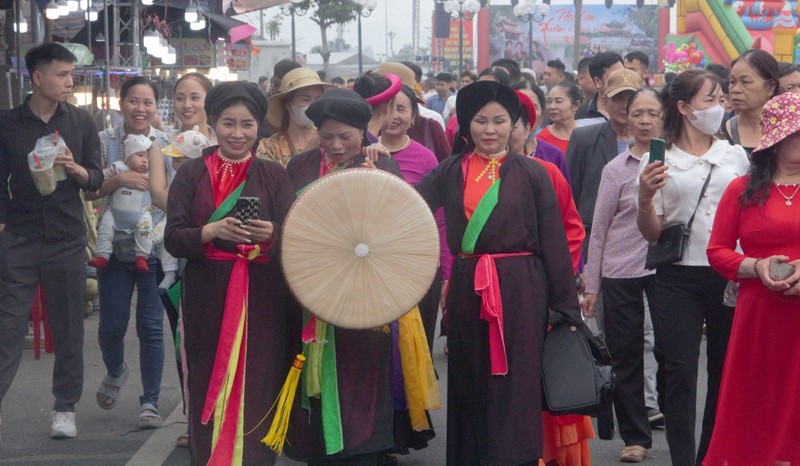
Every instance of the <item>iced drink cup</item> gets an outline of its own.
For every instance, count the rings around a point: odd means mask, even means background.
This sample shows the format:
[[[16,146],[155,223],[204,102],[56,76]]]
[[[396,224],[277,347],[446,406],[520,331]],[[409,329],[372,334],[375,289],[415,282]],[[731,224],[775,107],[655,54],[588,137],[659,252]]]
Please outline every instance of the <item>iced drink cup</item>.
[[[53,166],[45,168],[31,168],[31,173],[35,184],[41,195],[51,195],[55,190],[57,184]]]

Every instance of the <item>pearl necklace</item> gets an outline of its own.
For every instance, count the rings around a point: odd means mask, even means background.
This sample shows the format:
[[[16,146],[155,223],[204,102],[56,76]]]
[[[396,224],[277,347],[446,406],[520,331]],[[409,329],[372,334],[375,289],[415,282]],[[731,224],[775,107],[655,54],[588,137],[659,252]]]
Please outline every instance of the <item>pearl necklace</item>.
[[[250,159],[251,155],[250,153],[242,159],[238,160],[233,160],[226,157],[222,155],[220,151],[217,151],[217,155],[221,161],[221,165],[217,168],[217,174],[223,182],[226,178],[232,178],[234,175],[234,171],[233,167],[236,165],[240,165],[247,162]]]
[[[800,190],[800,184],[796,185],[797,186],[794,191],[790,196],[785,195],[780,188],[781,184],[775,183],[775,185],[776,189],[779,193],[785,200],[785,205],[790,206],[792,205],[792,200],[795,196]],[[790,185],[783,185],[786,186],[792,186]]]
[[[393,153],[401,151],[409,147],[411,143],[411,140],[409,136],[406,136],[406,140],[405,141],[401,146],[396,148],[392,148],[388,146],[384,143],[382,138],[379,138],[379,142],[385,146],[390,152],[391,153]]]

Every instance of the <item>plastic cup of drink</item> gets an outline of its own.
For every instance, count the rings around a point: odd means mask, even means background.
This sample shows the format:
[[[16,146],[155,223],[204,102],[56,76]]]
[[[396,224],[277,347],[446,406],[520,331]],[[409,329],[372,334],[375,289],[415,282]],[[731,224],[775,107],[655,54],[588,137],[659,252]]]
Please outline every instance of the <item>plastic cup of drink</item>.
[[[54,175],[56,182],[62,181],[66,179],[66,173],[64,165],[55,165],[54,163],[53,168]]]
[[[55,191],[57,182],[56,180],[54,171],[52,166],[50,167],[40,169],[36,168],[31,168],[31,173],[35,184],[40,194],[45,195],[51,194]]]

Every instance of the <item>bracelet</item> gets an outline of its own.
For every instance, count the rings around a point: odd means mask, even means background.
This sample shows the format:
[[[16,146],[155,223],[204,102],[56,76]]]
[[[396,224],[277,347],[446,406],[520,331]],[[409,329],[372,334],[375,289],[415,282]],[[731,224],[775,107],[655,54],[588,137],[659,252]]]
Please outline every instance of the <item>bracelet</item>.
[[[639,212],[646,214],[647,214],[653,211],[654,207],[652,205],[651,208],[647,210],[645,210],[640,207],[638,208]]]
[[[755,276],[756,278],[760,278],[758,268],[758,263],[763,259],[761,258],[756,258],[754,262],[754,270]]]

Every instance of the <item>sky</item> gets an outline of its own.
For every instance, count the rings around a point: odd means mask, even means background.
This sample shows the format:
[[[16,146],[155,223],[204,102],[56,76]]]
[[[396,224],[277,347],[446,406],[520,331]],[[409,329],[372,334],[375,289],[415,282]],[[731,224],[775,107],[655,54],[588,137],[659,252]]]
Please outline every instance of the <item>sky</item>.
[[[365,54],[370,47],[376,58],[385,53],[393,45],[387,40],[389,30],[397,35],[393,39],[395,53],[403,46],[412,42],[412,0],[377,0],[378,6],[369,18],[362,18],[362,42]],[[297,49],[299,53],[306,53],[313,47],[321,44],[319,27],[306,16],[296,18]],[[431,23],[434,0],[420,0],[420,47],[430,49]],[[357,23],[354,21],[344,26],[343,39],[357,51]],[[289,43],[291,39],[290,19],[285,16],[279,39]],[[246,21],[259,29],[260,12],[253,12],[246,15]],[[281,12],[279,6],[263,10],[265,22]],[[336,30],[333,26],[328,32],[329,41],[336,37]]]

